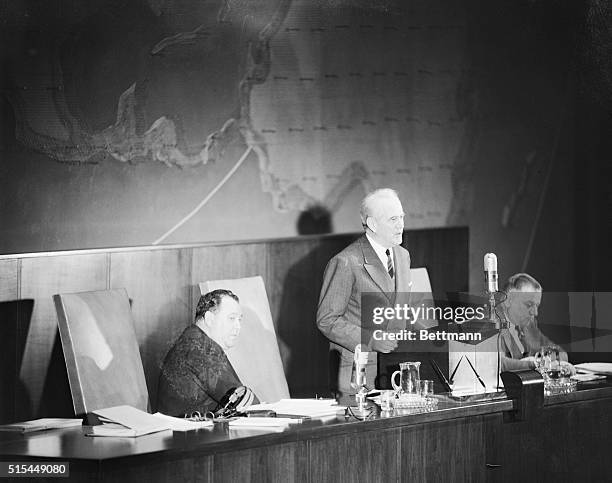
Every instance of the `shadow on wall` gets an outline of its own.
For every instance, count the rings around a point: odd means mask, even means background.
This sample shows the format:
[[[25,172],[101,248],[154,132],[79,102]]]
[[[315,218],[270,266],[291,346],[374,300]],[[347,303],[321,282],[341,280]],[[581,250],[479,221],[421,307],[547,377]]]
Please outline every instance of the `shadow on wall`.
[[[297,231],[299,235],[303,235],[328,234],[332,232],[331,214],[328,209],[321,205],[313,205],[300,214],[297,221]]]
[[[57,329],[55,335],[53,346],[45,379],[37,417],[60,417],[71,418],[75,417],[74,407],[68,378],[67,367],[64,356],[59,330]]]
[[[144,371],[149,400],[149,406],[152,412],[157,412],[157,396],[159,380],[159,376],[164,360],[167,354],[171,349],[185,329],[193,323],[193,313],[191,316],[177,320],[176,315],[176,304],[172,301],[163,306],[148,330],[145,340],[139,343],[140,353]],[[133,306],[133,299],[130,298],[130,306]]]
[[[325,266],[332,256],[346,246],[347,241],[341,238],[337,244],[328,242],[316,247],[289,268],[283,284],[283,294],[277,319],[278,336],[286,345],[291,356],[288,365],[285,369],[291,397],[312,397],[316,394],[326,396],[330,394],[328,360],[329,362],[329,343],[316,327],[316,315],[320,290]],[[330,212],[323,206],[315,205],[303,212],[298,218],[297,229],[300,235],[326,234],[332,231]]]
[[[30,299],[0,302],[0,424],[10,423],[22,419],[27,419],[31,414],[32,410],[30,397],[26,387],[19,378],[24,351],[32,315],[34,300]]]

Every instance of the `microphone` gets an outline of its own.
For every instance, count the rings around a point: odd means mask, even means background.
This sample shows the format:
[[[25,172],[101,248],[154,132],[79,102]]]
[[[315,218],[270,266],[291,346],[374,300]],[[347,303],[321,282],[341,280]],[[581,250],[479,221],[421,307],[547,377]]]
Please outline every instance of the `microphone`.
[[[497,258],[495,254],[491,253],[487,253],[484,257],[484,269],[485,285],[485,289],[489,294],[493,294],[499,291],[498,284],[497,262]]]
[[[495,296],[499,292],[497,266],[497,256],[493,253],[487,253],[484,257],[484,267],[485,289],[489,297],[489,316],[491,321],[495,323],[497,329],[503,329],[508,327],[507,323],[504,316],[496,311],[497,302]]]
[[[349,408],[353,414],[365,418],[369,414],[366,405],[366,396],[368,392],[366,385],[366,367],[368,360],[368,352],[362,351],[362,345],[358,344],[355,348],[354,357],[351,374],[350,386],[354,389],[360,389],[355,395],[357,406]]]
[[[358,344],[355,348],[354,355],[354,359],[352,367],[351,374],[350,384],[353,389],[357,389],[362,387],[366,385],[366,365],[368,361],[368,352],[362,351],[362,345]]]

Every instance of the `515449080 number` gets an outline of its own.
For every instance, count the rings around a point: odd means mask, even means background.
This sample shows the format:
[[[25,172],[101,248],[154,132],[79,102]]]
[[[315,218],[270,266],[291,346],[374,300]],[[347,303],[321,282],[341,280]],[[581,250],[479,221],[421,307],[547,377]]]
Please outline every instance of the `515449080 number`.
[[[0,477],[26,477],[30,478],[35,477],[43,477],[47,478],[52,477],[69,477],[69,462],[54,462],[50,463],[40,462],[0,462]]]

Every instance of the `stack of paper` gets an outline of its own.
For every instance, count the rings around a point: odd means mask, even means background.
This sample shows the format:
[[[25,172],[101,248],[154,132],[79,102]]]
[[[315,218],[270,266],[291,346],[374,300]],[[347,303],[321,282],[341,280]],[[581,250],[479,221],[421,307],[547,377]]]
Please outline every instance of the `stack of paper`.
[[[276,412],[280,416],[284,415],[288,416],[306,418],[319,418],[334,415],[338,412],[346,409],[342,406],[338,406],[336,401],[332,399],[282,399],[275,403],[268,403],[253,405],[248,408],[247,411],[260,410],[271,410]]]
[[[590,373],[608,375],[612,375],[612,363],[600,362],[594,362],[588,363],[589,362],[575,365],[576,371],[583,373]]]
[[[202,421],[195,421],[187,419],[182,418],[178,418],[166,415],[158,412],[153,415],[161,421],[167,423],[173,431],[187,431],[210,427],[214,426],[213,422],[204,420]]]
[[[81,426],[83,420],[79,419],[65,418],[43,418],[34,420],[9,424],[0,426],[0,431],[4,431],[19,432],[23,433],[36,431],[66,428],[77,426]]]
[[[587,382],[595,380],[604,379],[606,378],[606,375],[601,375],[593,373],[578,373],[576,374],[571,376],[570,379],[580,382]]]
[[[286,427],[299,421],[295,419],[279,417],[247,417],[245,418],[238,418],[229,421],[229,426],[232,427],[248,428],[277,427]]]
[[[92,411],[101,419],[105,424],[87,427],[86,434],[90,436],[125,437],[135,437],[161,431],[171,430],[171,424],[163,419],[126,405]]]

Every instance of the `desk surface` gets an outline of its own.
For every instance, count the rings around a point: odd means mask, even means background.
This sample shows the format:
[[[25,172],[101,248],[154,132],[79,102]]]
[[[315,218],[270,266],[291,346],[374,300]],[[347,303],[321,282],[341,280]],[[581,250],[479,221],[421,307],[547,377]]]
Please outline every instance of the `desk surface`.
[[[23,434],[9,433],[0,433],[0,458],[13,457],[56,458],[66,460],[93,460],[98,461],[135,456],[151,453],[162,452],[167,455],[177,452],[182,454],[193,451],[202,455],[294,441],[315,437],[320,438],[332,435],[339,435],[371,429],[382,429],[506,411],[513,409],[513,401],[504,398],[490,401],[471,402],[440,401],[436,409],[428,411],[408,409],[397,410],[391,415],[383,416],[375,407],[369,420],[363,421],[345,417],[343,411],[333,418],[306,420],[280,431],[268,428],[230,429],[226,423],[216,423],[214,427],[185,432],[165,431],[135,438],[113,438],[85,436],[82,427]]]
[[[106,438],[85,436],[81,427],[24,434],[0,432],[0,458],[5,460],[10,457],[53,458],[72,460],[102,461],[117,458],[135,457],[146,454],[164,452],[165,456],[175,453],[185,454],[192,452],[204,455],[296,441],[342,435],[371,430],[379,430],[503,412],[513,410],[513,401],[505,398],[480,402],[461,402],[446,400],[440,401],[436,409],[426,412],[415,410],[396,410],[392,415],[384,416],[376,409],[368,420],[360,421],[340,415],[324,420],[308,420],[279,431],[268,429],[231,429],[224,423],[215,424],[214,428],[206,428],[195,431],[177,432],[166,431],[134,438]],[[546,398],[546,406],[612,396],[612,383],[606,382],[580,384],[579,391],[571,394]]]
[[[183,433],[164,432],[135,438],[87,438],[80,427],[24,435],[7,433],[0,434],[0,461],[69,461],[71,478],[76,481],[115,482],[165,482],[179,479],[209,482],[296,482],[319,483],[326,481],[432,481],[510,482],[523,481],[605,481],[612,472],[609,449],[612,445],[612,383],[580,384],[577,393],[547,398],[543,406],[526,420],[513,420],[516,401],[506,399],[480,402],[440,402],[436,411],[417,413],[405,410],[386,418],[378,412],[368,421],[347,420],[341,415],[325,421],[313,420],[294,425],[281,432],[250,429],[231,430],[225,425]]]

